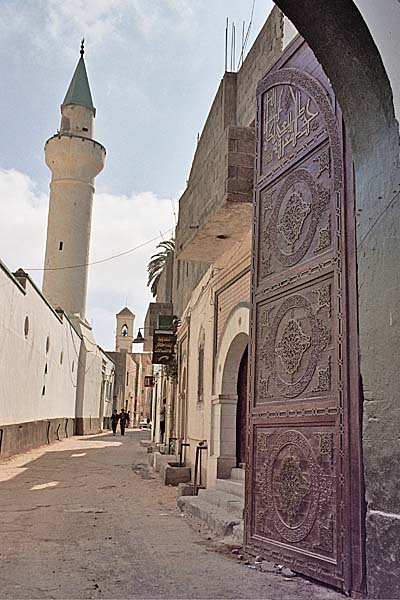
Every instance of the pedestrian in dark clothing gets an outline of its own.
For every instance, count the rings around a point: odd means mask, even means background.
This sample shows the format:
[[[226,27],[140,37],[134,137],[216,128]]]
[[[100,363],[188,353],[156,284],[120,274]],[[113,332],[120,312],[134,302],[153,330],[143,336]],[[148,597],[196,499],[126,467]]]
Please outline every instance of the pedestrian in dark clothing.
[[[114,409],[111,417],[111,421],[113,434],[115,437],[116,433],[117,425],[119,420],[119,416],[116,409]]]
[[[119,415],[120,429],[122,437],[125,433],[125,429],[127,420],[127,414],[124,409],[125,408],[121,408],[121,412]]]

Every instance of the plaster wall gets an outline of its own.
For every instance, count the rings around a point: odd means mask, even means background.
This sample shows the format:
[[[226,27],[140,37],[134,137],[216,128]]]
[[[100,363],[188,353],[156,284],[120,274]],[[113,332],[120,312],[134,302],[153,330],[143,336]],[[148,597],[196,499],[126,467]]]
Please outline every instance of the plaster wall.
[[[0,262],[0,426],[63,417],[74,418],[78,368],[78,360],[81,338],[66,316],[58,315],[45,300],[40,292],[29,278],[22,278],[25,287],[8,271],[4,264]],[[29,320],[27,336],[25,328],[26,319]]]
[[[215,486],[216,477],[228,477],[235,462],[233,447],[235,443],[233,422],[235,421],[237,396],[220,403],[222,391],[214,392],[214,376],[220,384],[230,343],[238,333],[243,333],[247,339],[249,310],[248,305],[250,290],[247,286],[239,287],[235,296],[235,305],[231,312],[238,308],[237,319],[225,318],[222,334],[219,344],[223,344],[219,360],[216,356],[217,342],[217,320],[215,298],[218,293],[250,268],[251,236],[250,230],[245,239],[223,254],[206,273],[194,291],[182,317],[184,324],[178,331],[178,346],[182,343],[182,357],[181,374],[187,377],[187,387],[182,381],[177,398],[177,412],[180,432],[186,433],[185,439],[189,444],[186,463],[194,467],[197,442],[207,440],[208,450],[202,453],[203,465],[202,481],[211,487]],[[198,401],[199,338],[204,339],[204,359],[203,402]],[[241,353],[237,365],[238,370],[241,357]],[[218,370],[216,375],[215,366]]]
[[[75,326],[81,335],[82,341],[80,347],[75,413],[77,434],[86,434],[99,432],[103,425],[104,409],[106,409],[109,417],[110,403],[104,404],[104,388],[101,382],[112,379],[115,366],[111,358],[96,344],[92,330],[87,321],[76,320]]]
[[[399,34],[400,12],[400,4],[398,0],[380,0],[377,2],[374,0],[354,0],[354,3],[357,7],[366,23],[376,45],[383,62],[384,67],[389,79],[393,94],[393,102],[397,121],[400,121],[400,74],[398,66],[398,58],[400,54],[400,39]]]

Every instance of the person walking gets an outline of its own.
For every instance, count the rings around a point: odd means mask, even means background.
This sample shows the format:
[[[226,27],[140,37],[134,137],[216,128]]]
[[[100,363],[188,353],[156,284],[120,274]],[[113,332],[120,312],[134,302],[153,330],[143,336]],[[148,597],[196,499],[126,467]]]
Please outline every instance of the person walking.
[[[124,409],[125,408],[121,408],[121,413],[119,414],[119,418],[121,435],[124,436],[125,434],[125,430],[127,419],[127,414]]]
[[[111,421],[113,434],[114,436],[116,435],[117,425],[119,420],[119,416],[117,411],[115,408],[111,417]]]

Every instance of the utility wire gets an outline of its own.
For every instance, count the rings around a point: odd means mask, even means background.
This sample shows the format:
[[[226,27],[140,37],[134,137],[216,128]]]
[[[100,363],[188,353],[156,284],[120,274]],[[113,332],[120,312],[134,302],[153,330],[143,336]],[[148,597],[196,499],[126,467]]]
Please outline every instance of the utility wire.
[[[124,256],[135,251],[160,239],[163,239],[163,236],[173,231],[175,229],[172,227],[159,235],[128,250],[112,256],[102,259],[95,261],[90,262],[79,265],[73,265],[61,267],[49,268],[27,268],[26,271],[52,271],[72,269],[85,267],[102,263]]]

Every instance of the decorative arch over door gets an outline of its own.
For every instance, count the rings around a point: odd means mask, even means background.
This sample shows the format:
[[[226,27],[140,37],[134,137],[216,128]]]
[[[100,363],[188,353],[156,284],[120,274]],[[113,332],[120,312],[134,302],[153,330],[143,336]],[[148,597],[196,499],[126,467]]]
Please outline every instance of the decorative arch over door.
[[[297,571],[350,591],[363,591],[363,548],[361,450],[358,363],[354,195],[351,157],[343,127],[342,115],[326,76],[306,43],[298,38],[259,84],[257,92],[257,165],[252,282],[251,368],[249,412],[249,454],[247,459],[245,542],[247,550],[261,552]]]

